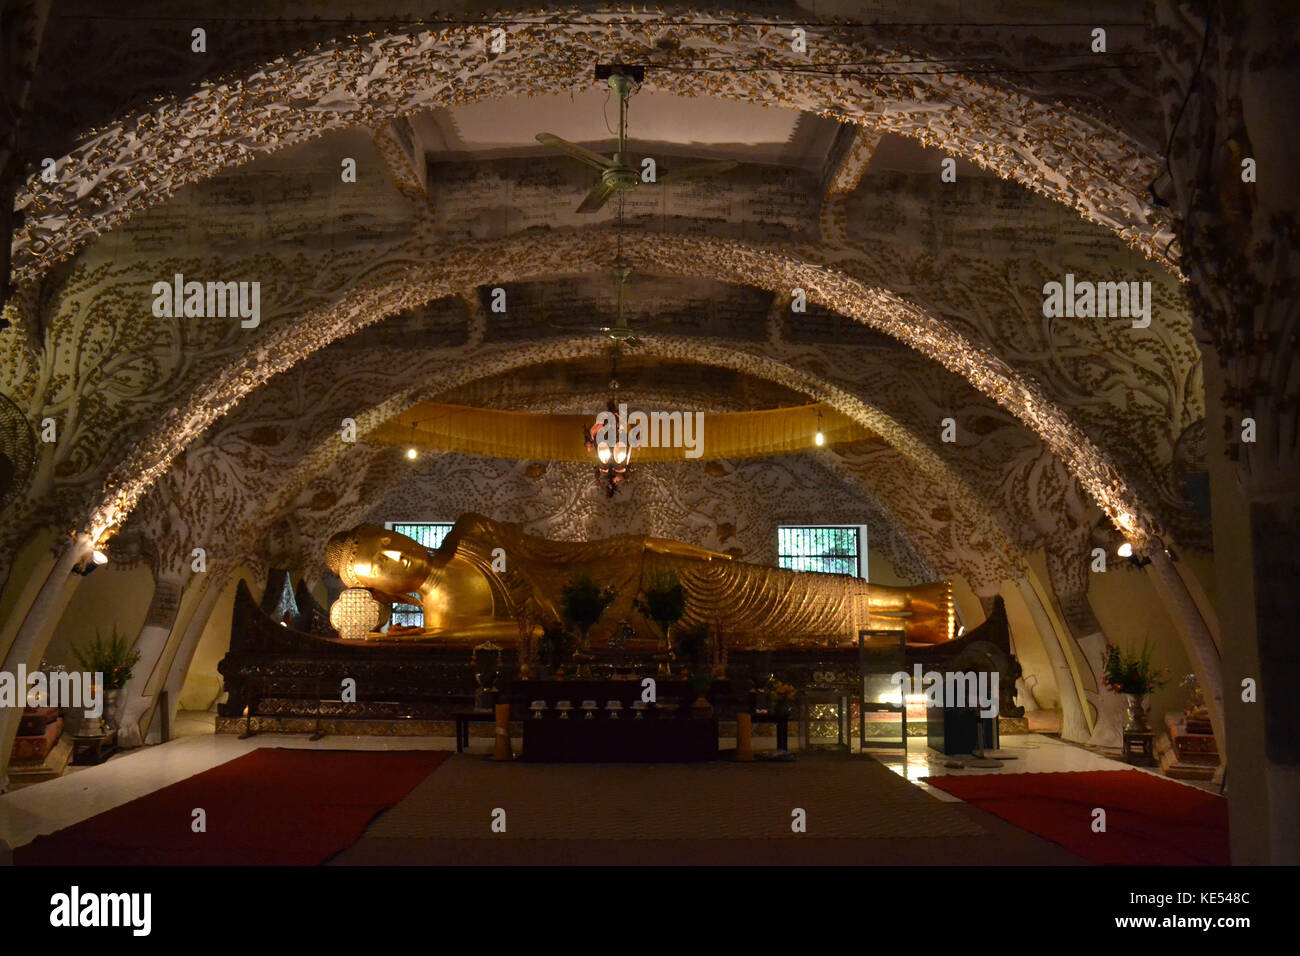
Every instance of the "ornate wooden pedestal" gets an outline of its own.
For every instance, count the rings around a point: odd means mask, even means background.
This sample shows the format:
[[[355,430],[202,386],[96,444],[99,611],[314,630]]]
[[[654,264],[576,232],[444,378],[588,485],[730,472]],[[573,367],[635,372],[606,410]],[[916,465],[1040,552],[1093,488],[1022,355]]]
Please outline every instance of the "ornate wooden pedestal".
[[[1155,766],[1154,733],[1150,731],[1141,732],[1123,731],[1123,758],[1126,763],[1136,766]]]

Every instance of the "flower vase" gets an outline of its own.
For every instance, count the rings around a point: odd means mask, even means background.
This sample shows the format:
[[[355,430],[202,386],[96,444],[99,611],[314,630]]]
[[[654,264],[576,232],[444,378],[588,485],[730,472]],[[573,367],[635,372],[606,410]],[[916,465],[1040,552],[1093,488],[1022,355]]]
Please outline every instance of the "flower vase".
[[[1150,732],[1146,694],[1126,694],[1127,708],[1127,720],[1123,731],[1131,733],[1143,733]]]
[[[595,657],[589,651],[589,627],[580,629],[580,635],[578,645],[572,656],[576,679],[581,680],[591,679],[592,675],[591,664]]]
[[[102,690],[102,707],[100,716],[95,718],[85,714],[79,733],[82,736],[95,736],[104,737],[117,728],[116,713],[121,689]]]

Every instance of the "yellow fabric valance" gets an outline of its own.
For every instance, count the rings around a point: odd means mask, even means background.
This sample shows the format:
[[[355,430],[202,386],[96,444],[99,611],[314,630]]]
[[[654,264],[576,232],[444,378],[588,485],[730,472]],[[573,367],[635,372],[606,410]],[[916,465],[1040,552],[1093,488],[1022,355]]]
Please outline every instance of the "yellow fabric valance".
[[[674,412],[638,408],[633,401],[627,407],[629,427],[635,432],[638,412],[644,415],[644,442],[633,451],[632,462],[751,458],[815,449],[819,420],[826,447],[873,438],[872,432],[822,403],[757,411],[713,413]],[[584,430],[595,423],[595,415],[547,415],[421,402],[363,436],[367,442],[428,450],[521,460],[591,461],[583,440]]]

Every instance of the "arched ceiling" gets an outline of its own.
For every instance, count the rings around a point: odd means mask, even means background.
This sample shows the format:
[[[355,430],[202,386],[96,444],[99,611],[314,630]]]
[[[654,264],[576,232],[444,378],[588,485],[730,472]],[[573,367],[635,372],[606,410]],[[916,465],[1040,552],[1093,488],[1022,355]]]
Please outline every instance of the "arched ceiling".
[[[729,22],[669,24],[637,13],[553,24],[549,43],[531,22],[508,27],[508,54],[486,61],[478,24],[340,38],[274,61],[264,39],[219,78],[184,59],[154,93],[70,141],[44,126],[34,141],[67,151],[57,185],[30,180],[19,200],[28,216],[13,249],[22,291],[0,336],[0,376],[33,420],[55,417],[64,435],[45,455],[27,502],[0,529],[9,540],[39,520],[99,531],[120,527],[152,486],[141,520],[159,537],[204,485],[248,540],[290,517],[306,489],[356,465],[329,442],[343,415],[374,423],[421,398],[555,410],[601,392],[606,343],[569,327],[607,324],[615,309],[608,269],[619,243],[610,208],[593,219],[572,212],[591,180],[586,170],[531,143],[535,126],[603,148],[590,67],[613,52],[660,65],[632,101],[632,136],[667,169],[687,157],[736,158],[741,168],[718,179],[636,192],[628,200],[623,252],[634,264],[628,315],[650,347],[623,366],[647,396],[718,410],[827,399],[886,436],[880,447],[849,450],[817,464],[824,478],[856,488],[926,543],[907,545],[928,564],[992,581],[1053,534],[1071,556],[1086,546],[1101,513],[1137,515],[1138,530],[1202,544],[1205,523],[1188,509],[1181,479],[1202,467],[1199,359],[1176,281],[1157,261],[1172,234],[1145,197],[1160,140],[1133,82],[1143,35],[1114,8],[1114,69],[1061,75],[1023,71],[899,71],[899,51],[951,58],[955,37],[928,27],[810,27],[820,63],[891,60],[883,75],[832,76],[789,68],[786,35]],[[1053,323],[1041,317],[1041,284],[1066,272],[1152,281],[1158,318],[1147,331],[1092,319]],[[262,282],[261,325],[155,318],[148,310],[153,282],[177,274]],[[1011,27],[980,40],[989,63],[1025,65]],[[1072,31],[1040,29],[1037,55],[1075,63]],[[195,461],[235,460],[264,441],[240,475],[208,476]],[[243,509],[262,468],[276,469],[274,488],[253,516]],[[407,486],[377,462],[369,490]],[[286,51],[319,28],[302,23],[284,30]],[[957,154],[957,182],[940,182],[939,161]],[[341,158],[357,159],[358,182],[340,184]],[[488,310],[493,287],[506,290],[507,313]],[[957,443],[939,442],[940,422],[958,422]],[[790,309],[795,287],[808,292],[808,311]]]
[[[146,487],[161,474],[180,449],[252,389],[322,346],[383,316],[468,286],[475,278],[503,282],[547,275],[580,274],[615,255],[615,236],[612,231],[587,230],[514,238],[503,242],[469,243],[438,256],[432,248],[422,257],[413,241],[404,245],[401,258],[349,285],[335,303],[269,330],[256,344],[197,388],[183,415],[162,422],[114,469],[102,500],[83,521],[94,537],[123,520]],[[1151,534],[1156,528],[1157,511],[1143,504],[1139,493],[1040,384],[1022,375],[986,348],[968,340],[944,323],[884,290],[868,287],[846,273],[817,264],[813,250],[793,246],[763,245],[645,233],[628,252],[633,263],[648,269],[688,276],[714,276],[759,286],[774,292],[803,288],[811,300],[885,331],[963,377],[1019,417],[1065,461],[1090,494],[1113,518],[1130,515],[1136,534]],[[554,347],[537,346],[540,354],[561,357]]]
[[[495,54],[486,47],[484,24],[443,21],[436,29],[373,30],[298,48],[307,30],[288,30],[280,56],[256,65],[244,56],[218,80],[184,67],[164,94],[83,134],[61,160],[65,175],[53,184],[40,180],[38,159],[16,205],[25,215],[13,249],[15,280],[26,284],[122,220],[171,196],[178,188],[339,128],[377,128],[411,114],[486,100],[589,90],[594,65],[615,60],[647,64],[649,91],[689,97],[704,95],[803,110],[879,131],[900,133],[960,155],[1076,210],[1150,255],[1162,258],[1173,237],[1166,215],[1148,203],[1146,188],[1159,171],[1151,128],[1129,130],[1095,92],[1124,82],[1081,84],[1074,97],[1061,96],[1060,81],[1026,64],[1052,61],[1057,72],[1096,72],[1088,34],[1068,29],[1040,29],[1032,53],[1016,46],[1013,30],[989,41],[996,49],[973,66],[957,29],[820,24],[800,16],[817,68],[791,50],[789,34],[720,10],[704,20],[625,11],[591,14],[575,9],[495,21],[505,33],[505,51]],[[1130,18],[1118,31],[1105,68],[1120,71],[1143,65],[1142,35]],[[175,52],[148,60],[149,64],[174,63]]]
[[[1016,572],[1021,551],[1049,545],[1077,557],[1088,542],[1096,516],[1060,463],[1007,414],[956,376],[886,338],[875,347],[751,344],[703,338],[687,340],[692,361],[681,360],[681,341],[651,334],[643,353],[630,358],[624,387],[633,401],[674,401],[677,407],[712,408],[718,384],[742,383],[753,407],[787,400],[830,399],[885,437],[871,447],[837,448],[821,457],[829,480],[848,481],[880,514],[895,515],[891,533],[904,536],[929,567],[964,574],[977,588],[991,589]],[[374,459],[375,450],[338,440],[343,416],[353,417],[361,434],[419,399],[478,402],[489,397],[507,407],[566,411],[599,405],[604,396],[606,349],[597,337],[563,341],[570,357],[560,360],[532,345],[516,345],[487,366],[480,360],[448,369],[435,350],[369,343],[387,338],[379,325],[322,349],[290,374],[274,378],[226,417],[215,432],[196,443],[143,505],[140,523],[164,554],[160,564],[176,569],[188,562],[176,542],[225,539],[230,559],[268,538],[267,529],[294,522],[306,488],[329,485],[326,506],[310,494],[308,512],[316,516],[338,504],[363,511],[358,484],[370,480],[371,493],[415,478],[411,468],[388,448],[388,459]],[[957,446],[944,446],[931,426],[940,408],[951,410],[964,437]],[[186,518],[183,535],[172,525],[177,507]],[[731,390],[723,398],[734,403],[740,393]],[[644,373],[652,392],[637,384]]]

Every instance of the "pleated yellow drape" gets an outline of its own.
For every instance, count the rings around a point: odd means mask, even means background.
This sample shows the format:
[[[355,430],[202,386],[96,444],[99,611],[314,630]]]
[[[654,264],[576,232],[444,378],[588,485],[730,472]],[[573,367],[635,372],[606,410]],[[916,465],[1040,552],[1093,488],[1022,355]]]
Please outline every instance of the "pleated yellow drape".
[[[687,426],[685,418],[697,413],[646,413],[643,441],[633,452],[633,462],[749,458],[815,449],[819,424],[825,440],[824,447],[872,438],[872,432],[820,402],[801,406],[755,411],[698,414]],[[420,449],[522,460],[590,461],[583,439],[584,431],[596,421],[593,415],[546,415],[422,402],[367,433],[365,441]],[[645,412],[633,404],[628,407],[628,423],[634,438],[638,412]],[[687,458],[686,437],[700,453]]]

